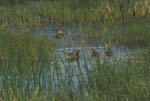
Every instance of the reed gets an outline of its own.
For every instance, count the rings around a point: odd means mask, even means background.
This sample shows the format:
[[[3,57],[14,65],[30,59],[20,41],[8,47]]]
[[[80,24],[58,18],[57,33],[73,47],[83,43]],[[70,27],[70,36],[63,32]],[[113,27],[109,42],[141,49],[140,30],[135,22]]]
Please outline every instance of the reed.
[[[149,79],[150,75],[150,62],[149,39],[150,35],[149,30],[150,27],[149,20],[150,9],[148,0],[139,1],[131,0],[57,0],[39,0],[31,2],[23,0],[1,0],[0,3],[0,101],[74,101],[112,101],[110,100],[119,101],[126,100],[133,101],[148,101],[150,98],[150,83]],[[100,53],[95,48],[90,55],[81,49],[60,58],[52,38],[53,37],[45,35],[39,36],[31,33],[33,30],[45,27],[50,24],[75,24],[79,25],[80,33],[83,37],[79,38],[85,49],[85,43],[88,47],[88,42],[92,40],[96,44],[102,43],[102,45],[109,43],[116,46],[137,46],[133,48],[144,46],[148,46],[141,53],[142,59],[132,58],[131,60],[129,55],[127,60],[122,60],[115,56],[116,52],[112,53],[111,47],[106,47],[106,51]],[[67,31],[58,30],[57,33],[58,37],[62,40],[67,39]],[[15,28],[15,32],[11,30]],[[96,57],[96,59],[90,56]]]
[[[127,64],[125,63],[120,65],[119,63],[117,64],[110,65],[108,61],[107,64],[103,64],[97,63],[94,67],[94,64],[91,64],[93,69],[92,72],[88,71],[88,81],[84,81],[84,82],[81,81],[81,87],[77,92],[73,94],[70,90],[70,93],[68,87],[72,85],[72,84],[68,82],[67,84],[68,86],[62,90],[56,91],[53,92],[52,90],[47,93],[43,93],[44,87],[44,81],[40,84],[35,84],[40,86],[35,88],[33,91],[30,91],[30,88],[25,88],[29,91],[24,95],[23,90],[24,86],[26,85],[24,81],[23,85],[19,84],[21,86],[15,86],[16,84],[7,85],[8,89],[8,91],[5,87],[5,95],[3,95],[3,99],[6,101],[13,100],[13,99],[20,100],[31,100],[35,101],[40,100],[55,100],[59,101],[64,100],[75,100],[79,101],[87,99],[88,100],[104,100],[106,99],[111,100],[113,99],[118,101],[121,99],[136,100],[141,99],[148,100],[149,98],[149,91],[150,83],[148,79],[149,75],[150,76],[148,71],[146,71],[150,69],[146,66],[148,65],[147,63],[141,64]],[[61,69],[56,69],[52,72],[58,72],[57,76],[64,76],[59,74],[60,70]],[[78,75],[78,80],[82,80],[82,76],[83,76],[82,72],[79,73],[82,73]],[[71,77],[72,74],[65,79],[71,80],[72,76]],[[60,87],[67,81],[63,81],[59,87]],[[60,83],[62,79],[58,79]],[[84,85],[87,82],[88,86]],[[68,69],[73,68],[69,66]],[[70,72],[65,72],[68,73],[72,73]],[[14,77],[10,78],[13,79]],[[72,67],[74,68],[76,68],[76,67]],[[45,74],[40,74],[43,75]]]
[[[43,1],[39,0],[38,2],[32,2],[32,3],[27,1],[22,5],[12,5],[11,8],[8,6],[3,6],[2,4],[0,11],[1,11],[0,15],[1,14],[0,18],[1,19],[1,24],[5,24],[7,25],[12,24],[18,27],[19,26],[23,26],[32,28],[41,26],[46,25],[50,23],[80,23],[84,24],[91,23],[103,22],[105,24],[109,23],[110,24],[114,24],[122,22],[126,22],[132,20],[136,18],[144,18],[148,19],[150,11],[149,6],[149,1],[147,0],[139,2],[124,0],[126,1],[114,0],[108,0],[110,1],[105,0],[104,2],[102,1],[97,0],[93,1],[89,0],[80,0],[82,1],[76,0],[72,0],[74,1],[67,0],[62,2],[61,0],[57,1]]]
[[[99,41],[104,44],[110,42],[113,44],[120,46],[122,45],[127,46],[148,46],[149,40],[148,38],[150,34],[149,35],[149,30],[150,26],[148,22],[145,22],[145,20],[141,20],[143,21],[133,22],[135,21],[128,22],[121,24],[117,24],[113,26],[103,25],[98,24],[94,24],[80,25],[81,32],[85,34],[88,38],[90,40],[95,40],[95,42]]]

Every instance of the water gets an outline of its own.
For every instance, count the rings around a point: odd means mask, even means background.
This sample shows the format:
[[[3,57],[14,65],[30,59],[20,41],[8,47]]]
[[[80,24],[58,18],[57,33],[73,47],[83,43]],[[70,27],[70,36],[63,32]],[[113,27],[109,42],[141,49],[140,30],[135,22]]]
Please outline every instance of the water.
[[[50,65],[49,65],[47,70],[43,70],[42,74],[32,75],[33,76],[29,79],[20,80],[23,79],[18,77],[15,80],[16,86],[18,86],[18,82],[22,82],[23,90],[25,91],[26,89],[33,90],[37,87],[35,86],[40,86],[46,94],[48,91],[53,90],[56,92],[60,90],[61,89],[69,90],[69,91],[74,93],[78,91],[79,88],[87,88],[88,78],[88,72],[92,72],[94,65],[96,65],[97,61],[97,59],[100,64],[104,64],[106,60],[108,64],[118,64],[117,60],[121,63],[126,61],[129,57],[133,55],[133,56],[140,55],[142,49],[135,50],[129,49],[125,47],[116,47],[115,45],[111,47],[111,52],[112,50],[113,54],[111,57],[105,56],[105,51],[106,49],[103,44],[98,40],[92,40],[88,39],[86,44],[82,46],[80,38],[82,37],[82,33],[80,29],[79,25],[49,25],[49,26],[35,30],[32,31],[34,35],[40,35],[38,36],[47,35],[52,39],[55,43],[54,55],[53,60]],[[66,55],[71,52],[75,51],[77,49],[81,50],[80,51],[80,56],[79,61],[74,61],[70,63],[66,61]],[[63,29],[65,32],[65,37],[59,39],[55,37],[57,33],[53,30],[58,28]],[[100,57],[98,58],[92,57],[92,50],[93,46],[99,53],[100,51]],[[3,78],[1,75],[0,77],[0,93],[4,88],[3,82]],[[13,82],[9,80],[12,78],[11,77],[11,73],[7,80],[5,81]],[[14,28],[13,31],[15,31]],[[52,86],[49,85],[52,84]]]

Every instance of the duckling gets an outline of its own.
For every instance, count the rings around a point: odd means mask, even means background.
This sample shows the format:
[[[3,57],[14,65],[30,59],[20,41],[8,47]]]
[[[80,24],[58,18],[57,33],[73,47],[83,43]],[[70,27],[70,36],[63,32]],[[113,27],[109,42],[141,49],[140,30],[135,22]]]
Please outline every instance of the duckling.
[[[70,53],[66,56],[66,61],[71,62],[79,60],[80,56],[79,54],[80,52],[78,49],[76,52]]]
[[[100,57],[100,52],[98,51],[94,48],[92,48],[92,56],[95,57]]]
[[[56,38],[63,38],[65,36],[65,32],[60,29],[57,30]]]

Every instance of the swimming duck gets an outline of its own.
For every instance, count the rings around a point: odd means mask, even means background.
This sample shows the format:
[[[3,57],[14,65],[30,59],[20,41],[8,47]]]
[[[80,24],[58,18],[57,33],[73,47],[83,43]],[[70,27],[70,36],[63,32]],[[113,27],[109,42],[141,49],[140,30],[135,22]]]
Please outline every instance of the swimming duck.
[[[65,32],[63,30],[59,29],[55,32],[57,32],[56,37],[57,38],[63,38],[65,36]]]
[[[80,56],[79,54],[80,52],[78,49],[76,52],[70,53],[66,56],[66,61],[71,62],[79,60]]]
[[[113,55],[113,51],[111,50],[111,46],[107,44],[105,46],[106,50],[105,48],[105,56],[111,57]]]
[[[100,57],[100,52],[98,51],[94,48],[92,48],[92,56],[95,57]]]
[[[105,56],[111,57],[113,54],[112,50],[106,50],[105,52]]]

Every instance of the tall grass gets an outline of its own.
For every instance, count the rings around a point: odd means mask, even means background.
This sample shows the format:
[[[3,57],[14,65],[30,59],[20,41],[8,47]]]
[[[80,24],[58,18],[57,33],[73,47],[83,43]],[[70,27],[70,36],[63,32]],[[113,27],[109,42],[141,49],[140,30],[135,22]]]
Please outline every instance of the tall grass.
[[[35,80],[34,78],[35,86],[34,84],[35,87],[31,89],[30,86],[30,82],[33,80],[25,77],[19,77],[22,79],[16,79],[18,80],[18,84],[15,83],[15,77],[11,77],[11,84],[8,84],[9,80],[5,79],[6,84],[3,92],[1,96],[6,100],[3,101],[9,101],[14,99],[19,100],[35,100],[33,101],[40,100],[52,100],[57,101],[68,100],[66,101],[74,100],[81,101],[86,99],[90,101],[101,100],[114,100],[118,101],[123,100],[136,100],[140,101],[142,100],[147,101],[150,97],[149,93],[150,89],[149,74],[150,69],[149,68],[149,63],[141,64],[132,64],[124,63],[120,64],[119,61],[114,61],[115,64],[111,64],[106,60],[104,64],[99,64],[99,58],[96,65],[92,64],[92,71],[87,69],[88,75],[88,76],[87,80],[85,80],[81,77],[85,74],[81,74],[84,72],[80,72],[78,76],[79,83],[78,87],[80,88],[75,92],[69,91],[70,90],[70,86],[72,86],[72,81],[66,81],[68,80],[72,80],[71,72],[65,72],[71,75],[64,79],[62,79],[63,75],[59,74],[61,71],[61,69],[56,69],[57,67],[55,63],[55,68],[52,76],[56,75],[60,77],[60,79],[57,78],[57,82],[61,82],[59,86],[59,84],[56,86],[60,89],[58,91],[53,89],[54,88],[50,89],[45,88],[46,86],[45,87],[47,81],[45,81],[43,77],[42,81],[40,81],[40,76],[44,76],[44,74],[40,74],[35,75],[34,75],[36,79]],[[47,79],[48,81],[52,80],[49,84],[49,86],[53,87],[55,86],[52,86],[55,81],[55,79]],[[84,67],[71,67],[71,65],[66,67],[67,68],[78,68],[82,69]],[[63,87],[65,88],[60,88],[64,86],[62,85],[67,85]],[[29,83],[29,84],[26,84],[26,82]],[[37,75],[39,76],[36,78]],[[46,90],[47,92],[43,91]],[[80,71],[79,69],[78,72]]]
[[[148,101],[150,98],[150,80],[149,82],[150,73],[149,54],[150,56],[149,45],[149,39],[150,35],[149,30],[149,19],[150,9],[148,0],[139,1],[133,0],[64,0],[39,0],[30,2],[22,0],[2,0],[0,7],[0,79],[0,101],[51,101],[85,101],[83,100],[92,101],[112,101],[110,100],[121,101],[123,100],[128,101]],[[57,23],[70,24],[79,24],[84,40],[84,35],[87,40],[93,40],[101,44],[111,43],[117,45],[129,45],[134,46],[145,45],[149,47],[141,53],[143,58],[143,63],[131,63],[126,60],[118,60],[114,57],[95,58],[91,56],[88,61],[84,56],[83,61],[75,61],[72,63],[68,63],[57,57],[60,54],[55,50],[55,45],[50,38],[51,37],[45,35],[41,36],[36,36],[30,33],[28,33],[34,29],[52,24],[59,24]],[[13,28],[18,29],[18,31],[10,32]],[[89,54],[81,52],[80,56]],[[81,66],[81,62],[85,65]],[[112,59],[113,62],[108,61]],[[90,68],[86,65],[89,64]]]
[[[81,33],[82,33],[86,36],[87,36],[89,40],[94,40],[94,42],[98,42],[104,44],[109,43],[113,44],[117,46],[122,46],[120,45],[127,46],[139,46],[143,47],[145,46],[149,46],[149,39],[150,35],[149,30],[150,26],[149,22],[141,21],[143,22],[138,21],[140,22],[127,22],[123,24],[121,23],[114,25],[106,25],[94,24],[80,25]]]
[[[40,26],[51,23],[98,23],[96,22],[110,23],[114,24],[118,22],[122,22],[127,21],[131,19],[145,17],[148,19],[150,11],[149,6],[149,1],[146,0],[142,1],[132,1],[124,0],[126,1],[114,0],[106,1],[94,0],[96,1],[88,0],[75,0],[71,1],[69,0],[63,1],[60,0],[56,1],[44,1],[36,2],[30,3],[32,2],[26,2],[25,5],[15,5],[10,7],[8,6],[2,6],[1,4],[0,13],[1,24],[11,25],[16,26],[35,27]]]
[[[41,66],[41,64],[50,64],[50,63],[52,59],[52,49],[53,45],[52,41],[48,38],[44,36],[45,37],[40,37],[34,36],[28,33],[20,33],[22,34],[14,33],[10,33],[4,32],[6,33],[0,33],[0,71],[1,75],[0,76],[2,81],[1,95],[0,95],[2,98],[2,95],[5,96],[7,101],[11,101],[14,95],[15,96],[24,96],[23,98],[24,100],[25,96],[29,96],[27,92],[28,92],[27,89],[29,90],[30,87],[28,86],[30,85],[28,80],[34,79],[36,82],[36,79],[38,78],[33,75],[40,74],[41,74],[41,70],[47,67],[43,65],[42,69]],[[5,93],[7,94],[7,93],[11,95],[5,95]]]

